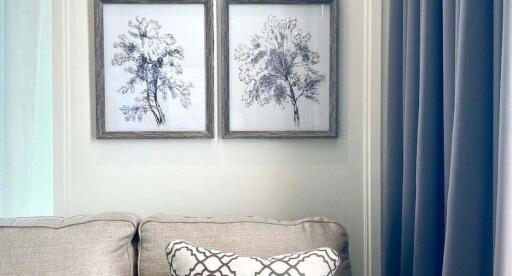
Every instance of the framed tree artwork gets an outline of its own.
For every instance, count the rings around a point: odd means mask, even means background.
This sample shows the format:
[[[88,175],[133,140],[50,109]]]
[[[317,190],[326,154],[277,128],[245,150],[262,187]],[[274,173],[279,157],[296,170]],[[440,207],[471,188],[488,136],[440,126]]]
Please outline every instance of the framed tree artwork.
[[[219,86],[221,111],[220,116],[222,124],[220,130],[222,138],[337,138],[337,69],[338,21],[337,0],[220,0],[218,4],[219,60]]]
[[[96,138],[213,138],[213,0],[95,0],[96,91]]]

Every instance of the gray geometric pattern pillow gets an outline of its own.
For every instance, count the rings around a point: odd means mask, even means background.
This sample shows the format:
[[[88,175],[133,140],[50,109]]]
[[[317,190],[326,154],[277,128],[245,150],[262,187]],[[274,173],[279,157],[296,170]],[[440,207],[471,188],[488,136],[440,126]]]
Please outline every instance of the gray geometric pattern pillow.
[[[340,260],[336,251],[330,248],[320,248],[312,251],[288,254],[265,259],[254,257],[240,257],[233,253],[227,253],[214,250],[210,250],[192,245],[182,241],[178,240],[170,243],[166,251],[171,273],[172,276],[187,276],[204,275],[227,276],[334,276],[339,264]]]

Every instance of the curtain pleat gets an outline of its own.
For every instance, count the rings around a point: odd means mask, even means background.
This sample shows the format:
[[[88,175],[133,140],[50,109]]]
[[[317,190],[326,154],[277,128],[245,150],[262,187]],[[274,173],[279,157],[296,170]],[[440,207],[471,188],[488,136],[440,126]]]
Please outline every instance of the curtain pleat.
[[[495,76],[496,44],[498,32],[495,13],[501,9],[492,1],[468,0],[390,0],[390,6],[387,103],[383,185],[383,260],[383,276],[410,275],[479,276],[492,274],[493,240],[493,163],[495,158],[496,130],[493,124],[496,114]]]
[[[445,205],[447,200],[449,184],[452,142],[453,128],[453,119],[455,92],[455,63],[456,35],[456,17],[456,5],[457,7],[456,1],[450,0],[443,0],[443,20],[442,24],[443,44],[443,113],[444,130],[443,132],[444,140],[444,163]]]
[[[402,275],[410,275],[412,272],[412,268],[414,252],[415,206],[416,192],[416,173],[418,116],[419,82],[420,30],[420,5],[419,1],[406,2],[405,16],[407,20],[405,24],[406,31],[405,36],[404,62],[403,99],[403,170],[402,214],[401,261],[401,271]]]
[[[506,0],[503,4],[503,22],[501,66],[501,82],[499,128],[498,173],[498,181],[496,225],[495,246],[494,276],[507,276],[512,274],[512,166],[511,168],[512,160],[512,1]]]
[[[414,247],[413,275],[423,275],[428,276],[441,274],[444,237],[444,176],[443,101],[442,18],[442,0],[430,0],[428,1],[421,1],[420,54],[419,62],[420,66],[419,107],[416,172],[416,201]]]
[[[492,275],[493,215],[493,70],[493,1],[463,0],[460,7],[461,11],[459,26],[459,43],[456,53],[458,57],[456,64],[455,103],[450,180],[447,205],[446,236],[443,271],[443,275]]]
[[[404,43],[404,28],[405,24],[403,15],[404,1],[400,0],[392,0],[389,4],[389,41],[393,42],[389,49],[387,67],[387,71],[389,72],[386,102],[386,117],[390,122],[384,132],[383,137],[385,141],[383,144],[383,151],[389,154],[383,154],[382,182],[381,199],[383,207],[381,224],[382,246],[387,251],[382,253],[382,275],[400,275],[401,263],[402,203],[403,154],[403,136],[402,132],[403,126],[403,95],[402,93],[404,65],[403,55]]]
[[[493,152],[494,156],[493,169],[493,182],[494,186],[493,201],[493,233],[496,234],[497,194],[498,177],[499,135],[500,111],[501,69],[502,61],[502,49],[503,15],[503,0],[494,0],[494,59],[493,61],[494,71],[493,75],[494,79],[493,83],[494,87],[493,92],[493,103],[494,111],[493,118],[494,116],[493,125],[494,130],[493,137]]]

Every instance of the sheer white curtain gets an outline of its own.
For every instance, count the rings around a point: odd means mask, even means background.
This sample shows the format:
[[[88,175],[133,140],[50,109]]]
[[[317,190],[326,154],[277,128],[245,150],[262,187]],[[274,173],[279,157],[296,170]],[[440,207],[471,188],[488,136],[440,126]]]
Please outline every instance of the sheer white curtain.
[[[0,216],[17,216],[48,215],[53,213],[52,194],[52,159],[52,23],[52,0],[0,0]]]

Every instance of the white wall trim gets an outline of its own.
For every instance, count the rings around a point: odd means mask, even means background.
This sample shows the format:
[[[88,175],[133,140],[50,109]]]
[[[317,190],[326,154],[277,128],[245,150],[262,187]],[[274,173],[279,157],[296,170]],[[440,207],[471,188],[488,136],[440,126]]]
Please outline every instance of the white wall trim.
[[[54,164],[53,174],[54,178],[53,193],[54,215],[65,216],[68,214],[69,204],[70,163],[70,140],[69,136],[70,124],[70,95],[69,97],[71,83],[70,76],[71,72],[70,53],[70,4],[70,0],[53,0],[53,87],[54,91],[53,96],[53,121],[54,135],[53,142]]]
[[[380,275],[380,194],[381,172],[381,89],[382,44],[381,40],[382,36],[382,0],[364,0],[364,117],[364,187],[363,198],[364,210],[364,250],[363,255],[364,261],[364,266],[363,271],[365,276],[373,276]]]

